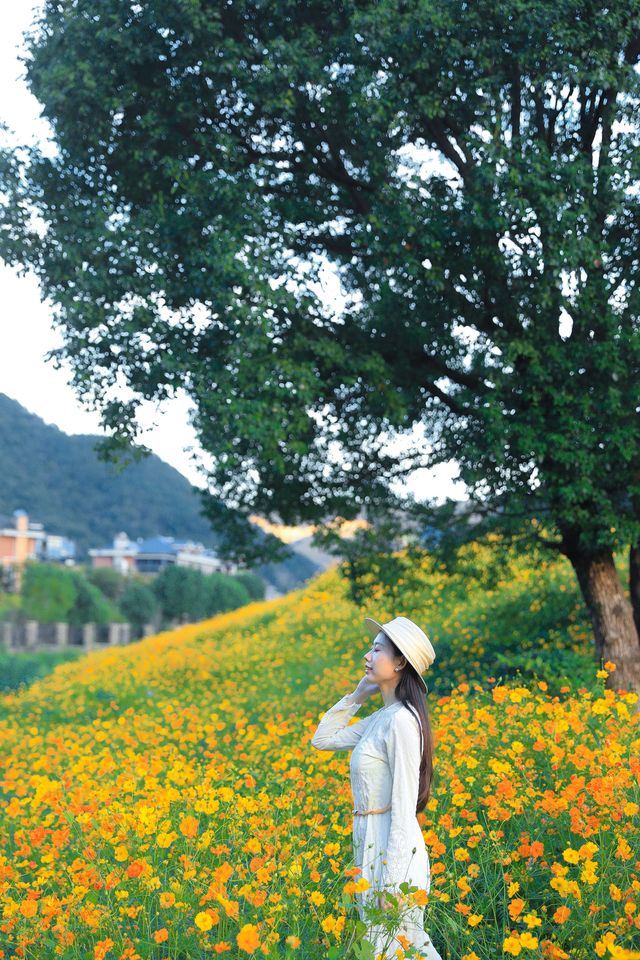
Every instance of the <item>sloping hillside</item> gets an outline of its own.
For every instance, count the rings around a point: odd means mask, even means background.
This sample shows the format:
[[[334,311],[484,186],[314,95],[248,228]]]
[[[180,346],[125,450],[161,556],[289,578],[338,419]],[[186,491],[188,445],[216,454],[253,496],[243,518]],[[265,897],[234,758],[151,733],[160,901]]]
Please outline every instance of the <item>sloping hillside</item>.
[[[567,564],[531,568],[516,560],[497,589],[488,592],[470,576],[447,578],[425,563],[423,585],[392,611],[381,602],[362,611],[353,606],[334,570],[323,574],[304,589],[123,648],[92,653],[19,694],[0,698],[0,851],[3,942],[10,955],[119,958],[197,957],[217,954],[338,960],[357,957],[353,943],[366,932],[354,923],[354,895],[360,887],[352,859],[349,754],[316,751],[309,742],[322,712],[357,685],[370,640],[362,616],[411,615],[427,629],[439,657],[427,675],[436,760],[432,796],[418,818],[430,853],[432,886],[407,893],[425,907],[426,926],[444,960],[491,960],[504,955],[590,960],[597,955],[631,960],[638,932],[635,892],[640,886],[640,868],[633,850],[638,831],[640,726],[634,696],[607,692],[591,658],[588,626]],[[514,657],[529,674],[500,682]],[[359,709],[360,718],[380,706],[379,698]]]

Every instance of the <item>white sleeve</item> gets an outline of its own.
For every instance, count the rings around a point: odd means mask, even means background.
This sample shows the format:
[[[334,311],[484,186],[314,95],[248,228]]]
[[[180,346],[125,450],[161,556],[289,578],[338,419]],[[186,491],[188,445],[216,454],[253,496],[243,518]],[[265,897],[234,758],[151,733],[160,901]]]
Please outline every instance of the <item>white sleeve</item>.
[[[399,893],[399,884],[409,878],[412,864],[415,858],[416,836],[415,825],[419,783],[419,772],[421,757],[421,727],[417,717],[404,706],[393,717],[385,742],[392,780],[390,824],[386,855],[386,862],[382,866],[382,888],[393,893]]]
[[[357,744],[373,716],[360,720],[357,724],[349,725],[349,721],[362,704],[354,702],[350,699],[351,694],[347,694],[324,713],[310,742],[313,746],[319,750],[333,751],[343,749],[351,749]]]

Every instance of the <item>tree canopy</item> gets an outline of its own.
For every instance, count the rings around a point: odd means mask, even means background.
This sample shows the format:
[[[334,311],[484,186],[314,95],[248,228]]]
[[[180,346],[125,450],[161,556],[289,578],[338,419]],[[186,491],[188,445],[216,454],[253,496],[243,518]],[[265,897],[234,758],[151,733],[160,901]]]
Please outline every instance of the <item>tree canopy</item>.
[[[124,441],[133,437],[136,399],[167,396],[182,386],[196,402],[195,427],[212,459],[210,517],[221,517],[221,504],[289,522],[355,517],[361,508],[398,502],[391,488],[412,469],[456,460],[472,498],[513,519],[540,518],[547,543],[571,557],[600,633],[596,561],[611,571],[611,550],[640,541],[640,348],[637,269],[640,233],[638,119],[640,33],[637,0],[617,7],[583,0],[479,1],[386,0],[285,2],[178,0],[125,4],[118,0],[47,0],[29,42],[28,81],[53,129],[54,150],[7,154],[2,167],[6,193],[4,256],[34,268],[56,311],[79,392],[102,407],[105,425]],[[338,309],[322,276],[329,264],[344,299]],[[390,453],[389,440],[400,437],[409,443],[402,453]]]

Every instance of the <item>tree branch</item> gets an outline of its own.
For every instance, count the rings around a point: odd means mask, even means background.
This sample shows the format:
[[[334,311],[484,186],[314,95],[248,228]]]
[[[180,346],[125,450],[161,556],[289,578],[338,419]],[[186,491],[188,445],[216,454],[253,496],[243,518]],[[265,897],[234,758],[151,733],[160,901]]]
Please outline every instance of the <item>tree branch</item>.
[[[474,412],[470,409],[463,406],[430,381],[423,385],[425,391],[440,400],[454,413],[458,416],[466,418]]]
[[[640,34],[634,37],[629,43],[625,49],[624,54],[626,63],[630,65],[634,65],[637,63],[640,56]]]
[[[445,156],[456,168],[462,177],[463,181],[467,180],[469,172],[469,163],[463,155],[458,146],[453,144],[449,139],[445,127],[445,122],[438,118],[434,118],[424,121],[424,131],[429,139],[432,140]]]
[[[521,121],[521,111],[522,107],[521,96],[521,85],[520,70],[518,61],[514,60],[512,64],[512,79],[511,84],[512,90],[511,113],[511,122],[512,148],[520,151],[521,135],[520,127]]]

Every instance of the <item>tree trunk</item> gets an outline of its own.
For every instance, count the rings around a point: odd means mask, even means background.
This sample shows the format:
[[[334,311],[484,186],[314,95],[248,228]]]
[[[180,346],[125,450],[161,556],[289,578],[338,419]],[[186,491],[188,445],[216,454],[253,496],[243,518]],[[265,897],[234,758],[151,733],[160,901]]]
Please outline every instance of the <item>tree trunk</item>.
[[[612,551],[607,548],[597,548],[590,552],[568,544],[563,551],[574,567],[583,596],[591,617],[595,640],[597,659],[616,663],[616,670],[609,675],[605,684],[612,689],[640,692],[640,640],[631,604],[626,598],[615,565]],[[637,704],[640,710],[640,697]]]
[[[629,555],[629,584],[631,600],[636,628],[640,636],[640,543],[630,546]]]

